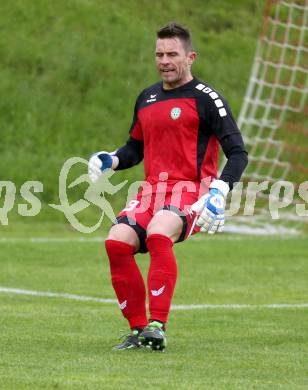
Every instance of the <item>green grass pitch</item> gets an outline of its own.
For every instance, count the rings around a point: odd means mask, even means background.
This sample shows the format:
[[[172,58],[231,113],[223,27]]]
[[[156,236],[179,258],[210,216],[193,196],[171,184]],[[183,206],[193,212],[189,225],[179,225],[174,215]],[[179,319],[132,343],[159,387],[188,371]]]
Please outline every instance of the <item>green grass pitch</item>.
[[[252,306],[244,309],[236,309],[226,306],[219,308],[192,310],[172,310],[168,327],[168,346],[165,353],[144,350],[117,352],[110,351],[123,330],[127,329],[126,322],[122,319],[117,305],[64,299],[0,293],[0,346],[0,389],[166,389],[172,388],[183,389],[304,389],[308,387],[308,308],[268,308]],[[179,277],[173,304],[215,304],[219,305],[244,304],[257,305],[308,302],[308,287],[307,242],[305,238],[232,236],[225,234],[212,237],[201,235],[175,247],[179,268]],[[26,231],[1,235],[0,243],[1,261],[0,286],[43,292],[70,293],[93,297],[115,298],[109,279],[108,265],[102,242],[86,240],[79,242],[76,233],[57,232],[47,225],[46,231],[32,229],[32,235],[44,237],[43,241],[31,241]],[[138,256],[138,261],[144,273],[148,266],[148,256]]]

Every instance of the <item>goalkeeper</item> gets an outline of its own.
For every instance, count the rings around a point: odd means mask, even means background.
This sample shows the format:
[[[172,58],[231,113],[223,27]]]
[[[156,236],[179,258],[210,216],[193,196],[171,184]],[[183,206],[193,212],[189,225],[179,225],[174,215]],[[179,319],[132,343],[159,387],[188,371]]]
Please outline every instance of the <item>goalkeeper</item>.
[[[173,250],[173,244],[182,241],[200,229],[212,234],[223,230],[225,201],[228,193],[240,178],[247,164],[247,155],[240,132],[225,99],[207,84],[191,75],[191,67],[196,58],[196,53],[193,49],[189,30],[176,23],[170,23],[157,31],[156,50],[156,65],[161,81],[143,90],[137,98],[129,137],[125,145],[114,153],[100,152],[94,154],[89,161],[89,176],[95,182],[105,169],[121,170],[130,168],[144,160],[145,183],[136,196],[117,217],[117,223],[112,226],[105,243],[110,265],[112,283],[123,315],[128,321],[132,332],[114,349],[119,350],[149,346],[153,349],[162,350],[166,347],[165,328],[177,277],[177,265]],[[138,252],[150,252],[150,262],[147,284],[150,317],[146,313],[146,286],[133,255]],[[221,175],[217,178],[219,145],[228,159]]]

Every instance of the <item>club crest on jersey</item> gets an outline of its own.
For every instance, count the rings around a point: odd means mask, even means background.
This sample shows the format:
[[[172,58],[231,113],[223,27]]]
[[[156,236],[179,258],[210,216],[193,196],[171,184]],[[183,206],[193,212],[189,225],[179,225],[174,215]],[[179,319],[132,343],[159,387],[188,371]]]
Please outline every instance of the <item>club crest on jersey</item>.
[[[181,109],[177,107],[176,107],[172,108],[172,109],[170,113],[171,118],[174,120],[178,119],[180,117],[181,113]]]

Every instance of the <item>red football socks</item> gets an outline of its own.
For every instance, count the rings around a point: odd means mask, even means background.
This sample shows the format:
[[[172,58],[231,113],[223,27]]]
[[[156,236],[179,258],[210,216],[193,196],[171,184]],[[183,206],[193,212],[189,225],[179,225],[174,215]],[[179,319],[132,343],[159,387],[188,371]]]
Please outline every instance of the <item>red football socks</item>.
[[[146,308],[145,304],[146,300],[146,292],[143,278],[137,265],[134,258],[134,252],[135,250],[133,246],[123,242],[109,239],[104,242],[109,259],[112,284],[117,296],[120,308],[124,316],[129,322],[131,328],[142,328],[147,325]]]
[[[146,242],[151,258],[148,276],[148,286],[149,302],[150,318],[166,323],[176,282],[177,274],[177,266],[175,257],[172,249],[173,243],[171,239],[166,236],[159,234],[152,234],[147,238]]]
[[[143,278],[137,265],[134,258],[134,247],[126,243],[115,240],[106,240],[105,244],[110,264],[110,269],[112,280],[112,284],[117,296],[120,308],[124,316],[129,322],[131,328],[142,328],[147,325],[146,308],[145,304],[146,300],[146,293]],[[173,241],[166,236],[159,234],[152,234],[147,238],[146,243],[151,256],[150,266],[148,274],[148,287],[150,318],[166,324],[167,321],[177,276],[177,266],[175,257],[173,251]]]

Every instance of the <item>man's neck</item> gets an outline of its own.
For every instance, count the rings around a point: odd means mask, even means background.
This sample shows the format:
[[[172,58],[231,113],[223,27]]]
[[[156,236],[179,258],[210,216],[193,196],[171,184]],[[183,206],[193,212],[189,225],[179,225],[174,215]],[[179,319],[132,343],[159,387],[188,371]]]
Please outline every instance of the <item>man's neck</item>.
[[[190,73],[186,78],[176,82],[172,83],[167,83],[163,81],[163,87],[165,90],[169,90],[177,88],[182,86],[183,85],[187,84],[189,82],[193,79],[193,77]]]

